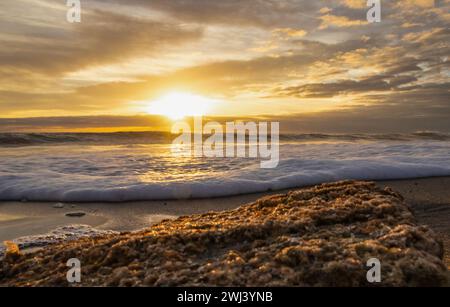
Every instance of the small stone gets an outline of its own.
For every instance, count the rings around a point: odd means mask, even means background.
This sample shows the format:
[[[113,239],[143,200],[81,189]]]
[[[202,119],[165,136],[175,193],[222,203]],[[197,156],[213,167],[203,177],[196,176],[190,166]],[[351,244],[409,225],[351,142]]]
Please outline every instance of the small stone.
[[[58,204],[54,204],[53,207],[54,208],[60,209],[64,208],[65,205],[61,203],[56,203]]]
[[[86,213],[84,212],[71,212],[64,214],[68,217],[82,217],[86,215]]]

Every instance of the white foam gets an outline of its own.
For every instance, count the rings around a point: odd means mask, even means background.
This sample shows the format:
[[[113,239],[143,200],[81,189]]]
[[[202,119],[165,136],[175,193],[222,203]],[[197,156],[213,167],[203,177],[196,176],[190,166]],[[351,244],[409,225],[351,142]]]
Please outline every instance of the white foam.
[[[413,178],[450,175],[450,141],[376,141],[372,142],[360,141],[358,142],[337,142],[286,144],[280,146],[281,160],[277,169],[259,169],[259,161],[248,159],[208,159],[173,157],[167,146],[152,145],[135,147],[123,146],[68,146],[9,148],[0,149],[0,200],[54,201],[71,202],[96,202],[105,201],[109,202],[218,197],[298,187],[346,179],[377,180]]]
[[[87,237],[91,237],[91,238],[100,236],[113,234],[117,234],[117,232],[106,230],[99,230],[87,225],[69,225],[54,229],[48,233],[40,235],[27,236],[21,237],[12,241],[13,243],[17,244],[20,250],[24,250],[36,248],[41,248],[50,245],[66,241],[70,241],[78,239]],[[4,256],[5,247],[0,243],[0,257]]]

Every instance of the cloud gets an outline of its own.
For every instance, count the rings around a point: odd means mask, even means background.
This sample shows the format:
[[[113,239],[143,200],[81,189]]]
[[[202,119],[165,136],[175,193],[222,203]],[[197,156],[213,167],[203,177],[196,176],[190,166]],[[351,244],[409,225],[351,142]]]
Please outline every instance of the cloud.
[[[202,35],[202,29],[183,27],[177,24],[155,21],[103,11],[91,11],[82,16],[84,21],[69,28],[60,28],[51,36],[51,29],[44,27],[33,27],[27,30],[40,33],[27,39],[17,39],[15,36],[3,39],[0,54],[0,64],[2,68],[31,71],[36,73],[56,75],[79,70],[89,67],[111,63],[124,62],[133,57],[151,55],[169,46],[180,45],[187,42],[200,39]]]
[[[274,30],[273,29],[273,33],[280,35],[285,35],[289,37],[292,37],[297,38],[305,36],[307,33],[308,32],[302,29],[284,28],[278,28]]]
[[[172,123],[165,118],[160,116],[152,116],[148,115],[146,116],[90,116],[56,117],[22,118],[0,118],[0,131],[30,132],[37,132],[42,131],[47,132],[70,131],[91,131],[98,130],[102,131],[141,130],[152,131],[150,130],[165,131],[169,131]]]
[[[368,24],[368,22],[367,21],[356,19],[358,20],[352,20],[345,16],[337,16],[329,14],[327,14],[320,17],[321,21],[322,19],[322,23],[319,28],[320,29],[326,29],[330,27],[338,27],[340,28],[344,27],[348,27],[359,26]]]
[[[341,2],[350,8],[357,9],[361,9],[367,7],[367,1],[365,0],[341,0]]]
[[[382,1],[382,23],[369,25],[366,20],[366,0],[313,1],[293,0],[235,0],[221,1],[199,0],[168,0],[88,1],[83,6],[82,23],[70,25],[65,20],[66,7],[59,0],[21,1],[10,5],[0,4],[4,17],[1,21],[0,78],[0,111],[3,116],[23,116],[122,113],[136,101],[150,100],[168,91],[185,91],[237,100],[243,97],[261,108],[260,113],[287,112],[285,108],[307,111],[319,103],[322,111],[348,112],[342,118],[361,116],[369,110],[379,118],[418,112],[431,123],[436,118],[442,118],[448,104],[448,92],[444,88],[450,75],[448,58],[450,47],[448,0],[440,1],[433,6],[427,1]]]
[[[395,77],[378,75],[373,77],[368,78],[358,81],[348,80],[344,80],[332,83],[322,83],[310,84],[294,87],[285,88],[278,92],[279,95],[295,96],[301,98],[328,98],[342,95],[346,95],[360,93],[368,93],[373,92],[399,90],[400,85],[401,86],[418,80],[417,78],[412,76],[401,76]]]
[[[246,26],[255,26],[267,28],[271,28],[275,26],[288,26],[299,22],[307,18],[314,18],[316,11],[320,8],[320,4],[315,1],[293,0],[233,0],[221,1],[199,0],[154,0],[150,1],[142,0],[128,0],[126,5],[134,5],[149,9],[163,12],[167,14],[171,17],[186,22],[192,22],[202,24],[210,24]],[[116,0],[105,0],[109,3],[120,3]]]

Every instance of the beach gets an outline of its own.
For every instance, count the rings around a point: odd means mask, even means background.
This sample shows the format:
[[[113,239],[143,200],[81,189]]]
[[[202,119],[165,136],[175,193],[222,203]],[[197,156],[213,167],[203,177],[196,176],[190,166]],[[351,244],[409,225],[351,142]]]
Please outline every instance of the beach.
[[[53,0],[26,1],[2,5],[0,65],[0,198],[0,286],[19,286],[282,287],[395,287],[450,286],[450,167],[449,14],[450,0],[394,1],[307,1],[303,0],[227,1],[108,1],[75,1],[60,4]]]
[[[0,202],[0,241],[5,241],[27,236],[44,235],[59,227],[74,225],[87,225],[99,230],[110,230],[120,232],[138,231],[167,219],[175,219],[179,217],[210,212],[217,212],[235,209],[245,204],[251,203],[264,196],[287,192],[287,190],[275,192],[244,195],[224,198],[170,201],[149,201],[114,203],[73,203],[47,202]],[[444,244],[446,265],[450,268],[450,177],[438,177],[434,178],[382,181],[377,182],[378,187],[389,187],[398,192],[405,198],[405,202],[411,207],[419,224],[427,225],[433,229]],[[67,217],[66,213],[83,213],[83,216],[75,217]]]
[[[232,210],[184,216],[174,220],[165,220],[153,226],[130,233],[109,233],[51,245],[32,254],[24,254],[10,248],[0,267],[0,285],[17,286],[58,286],[67,285],[65,268],[60,263],[65,259],[76,258],[83,262],[85,278],[82,286],[96,285],[107,286],[369,286],[365,266],[369,258],[382,262],[384,277],[382,286],[443,286],[448,284],[448,270],[443,261],[444,249],[439,234],[427,226],[418,221],[402,196],[391,189],[370,182],[342,181],[260,198],[256,201]],[[434,178],[443,184],[448,178]],[[46,264],[43,271],[36,263]],[[413,186],[422,184],[414,181]]]

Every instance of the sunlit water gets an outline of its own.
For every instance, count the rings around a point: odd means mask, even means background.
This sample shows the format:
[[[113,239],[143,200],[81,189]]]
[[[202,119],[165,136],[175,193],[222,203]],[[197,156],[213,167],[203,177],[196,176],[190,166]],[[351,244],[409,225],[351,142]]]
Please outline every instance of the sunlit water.
[[[286,136],[281,138],[279,166],[273,169],[260,169],[260,159],[226,158],[194,158],[173,154],[167,138],[150,134],[106,135],[93,135],[85,136],[64,134],[60,135],[0,135],[0,200],[64,201],[122,201],[217,197],[284,189],[344,179],[359,179],[378,180],[450,175],[450,141],[447,135],[396,135],[374,136],[353,135],[337,136],[312,135]]]

